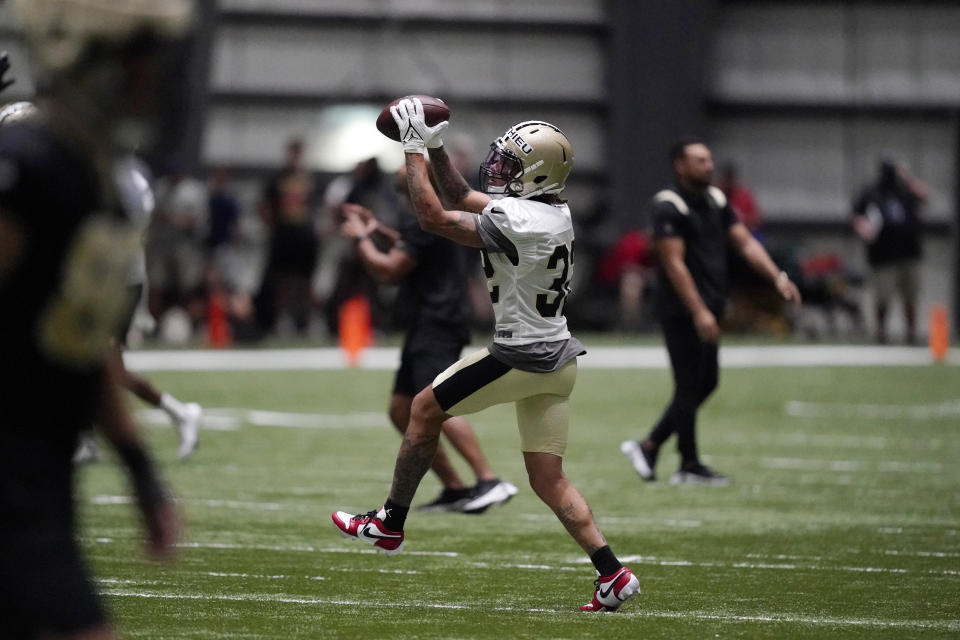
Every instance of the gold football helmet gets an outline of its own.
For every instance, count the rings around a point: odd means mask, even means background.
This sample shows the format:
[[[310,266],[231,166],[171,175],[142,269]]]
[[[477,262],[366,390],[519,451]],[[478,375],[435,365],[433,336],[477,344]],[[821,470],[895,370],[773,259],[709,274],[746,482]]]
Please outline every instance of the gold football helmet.
[[[480,167],[480,189],[487,194],[529,198],[545,194],[556,194],[562,191],[572,168],[574,155],[571,143],[560,129],[548,123],[540,121],[526,121],[513,126],[491,144],[487,157]]]
[[[172,83],[182,59],[187,33],[192,24],[195,0],[13,0],[13,8],[31,52],[37,74],[37,84],[43,97],[64,105],[90,125],[101,129],[95,135],[120,148],[145,152],[160,140],[160,125],[167,108],[164,89]]]

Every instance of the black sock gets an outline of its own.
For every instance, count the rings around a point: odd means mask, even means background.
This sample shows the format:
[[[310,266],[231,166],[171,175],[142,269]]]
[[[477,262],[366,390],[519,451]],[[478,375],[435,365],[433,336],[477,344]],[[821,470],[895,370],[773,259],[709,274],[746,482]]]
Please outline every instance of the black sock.
[[[590,556],[590,558],[600,575],[605,577],[613,574],[620,570],[623,566],[616,557],[608,545],[599,549]]]
[[[410,507],[397,504],[388,498],[383,507],[386,513],[383,519],[384,525],[390,530],[396,532],[402,531],[409,511]]]

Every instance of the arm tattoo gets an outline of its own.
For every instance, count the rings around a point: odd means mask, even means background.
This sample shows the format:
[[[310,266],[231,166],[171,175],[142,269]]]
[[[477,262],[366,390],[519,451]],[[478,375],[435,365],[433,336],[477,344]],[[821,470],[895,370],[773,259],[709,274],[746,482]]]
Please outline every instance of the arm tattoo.
[[[411,440],[405,435],[396,461],[393,482],[389,498],[400,504],[410,504],[423,477],[431,466],[436,453],[439,440],[438,436],[418,438],[417,443]]]
[[[470,192],[471,188],[459,171],[454,168],[444,148],[430,150],[431,165],[439,191],[444,200],[450,204],[458,203]]]
[[[424,185],[425,181],[429,185],[429,181],[420,172],[420,167],[416,164],[408,160],[407,167],[408,180],[407,180],[409,196],[415,212],[419,219],[421,216],[421,212],[430,209],[430,203],[427,197],[427,190]],[[432,192],[430,195],[435,196]]]
[[[478,215],[470,212],[465,212],[461,211],[455,225],[457,229],[469,232],[473,232],[477,230],[478,224],[477,219]]]
[[[424,164],[409,153],[406,161],[408,190],[411,203],[422,228],[433,233],[443,236],[458,243],[473,247],[483,247],[483,242],[478,231],[477,214],[463,211],[449,211],[444,209],[432,186],[424,174]]]

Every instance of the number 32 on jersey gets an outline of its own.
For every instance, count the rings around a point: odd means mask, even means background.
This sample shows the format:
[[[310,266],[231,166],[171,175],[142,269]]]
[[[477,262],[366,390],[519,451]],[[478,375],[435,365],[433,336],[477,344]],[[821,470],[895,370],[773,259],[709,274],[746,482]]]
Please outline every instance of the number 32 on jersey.
[[[545,282],[536,284],[536,288],[545,289],[554,293],[537,293],[535,300],[535,305],[538,312],[543,318],[551,318],[560,315],[566,298],[570,291],[570,285],[574,255],[574,245],[571,241],[570,245],[562,244],[556,246],[544,265],[545,269],[539,265],[527,278],[542,278]],[[481,255],[483,270],[488,282],[490,298],[493,304],[498,304],[500,297],[500,288],[495,282],[495,270],[486,249],[481,249]]]

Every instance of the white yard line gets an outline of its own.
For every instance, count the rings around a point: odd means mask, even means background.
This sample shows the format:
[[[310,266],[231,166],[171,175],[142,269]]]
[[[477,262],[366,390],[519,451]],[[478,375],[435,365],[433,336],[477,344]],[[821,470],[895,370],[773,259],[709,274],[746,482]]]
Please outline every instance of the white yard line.
[[[647,555],[624,555],[619,558],[622,562],[643,565],[677,567],[766,570],[805,571],[904,574],[941,575],[957,575],[958,571],[951,569],[911,570],[899,568],[830,565],[802,562],[756,562],[759,558],[753,557],[748,561],[714,562],[700,562],[678,559],[665,559]],[[322,553],[375,555],[378,551],[367,547],[335,548],[306,545],[269,545],[214,542],[184,542],[177,546],[184,548]],[[580,570],[579,566],[590,563],[588,558],[572,557],[559,565],[481,561],[470,563],[473,567],[553,571]],[[405,550],[404,555],[453,558],[460,556],[458,552],[422,551]],[[113,540],[109,538],[98,538],[93,541],[99,544],[113,544]],[[898,555],[897,553],[885,550],[877,552],[881,555]],[[899,555],[914,555],[908,551]],[[926,552],[916,552],[917,556]],[[931,552],[932,557],[938,557]]]
[[[226,431],[234,431],[245,425],[267,427],[322,430],[333,429],[381,428],[389,426],[385,412],[362,411],[338,414],[318,413],[302,413],[243,408],[204,408],[202,428],[206,429]],[[141,409],[136,412],[137,419],[140,423],[155,426],[169,427],[171,423],[166,413],[159,409]]]
[[[916,405],[883,404],[871,403],[822,403],[796,400],[788,401],[784,407],[784,413],[789,417],[818,419],[825,418],[885,420],[928,420],[954,418],[960,417],[960,399],[952,399],[940,402]]]
[[[311,349],[215,350],[135,351],[124,353],[126,365],[134,371],[265,371],[288,370],[337,370],[347,368],[348,364],[341,350],[334,348]],[[797,345],[793,346],[723,346],[720,352],[721,365],[726,368],[833,366],[927,366],[932,362],[930,352],[924,347],[891,347],[832,345]],[[666,369],[668,365],[665,349],[661,346],[642,347],[626,346],[587,346],[588,353],[579,360],[582,369]],[[399,349],[392,347],[367,348],[360,356],[359,369],[394,370],[399,364]],[[948,355],[948,364],[960,364],[960,349],[953,348]],[[482,348],[478,345],[466,351]]]
[[[203,499],[181,498],[176,501],[188,504],[195,504],[207,507],[257,511],[275,511],[286,510],[303,511],[309,509],[307,505],[285,504],[275,502],[230,500],[218,499]],[[90,497],[89,502],[95,505],[123,505],[132,504],[132,497],[125,495],[107,495],[101,494]]]
[[[407,602],[370,600],[358,601],[336,598],[326,598],[299,596],[283,594],[218,594],[174,593],[155,591],[129,591],[116,589],[104,591],[104,595],[123,598],[186,600],[204,600],[230,602],[269,602],[273,603],[384,608],[458,610],[476,610],[525,614],[534,613],[569,615],[586,615],[570,609],[493,606],[487,603],[468,604],[414,601]],[[782,624],[797,624],[828,627],[845,626],[953,631],[960,630],[960,621],[948,620],[889,620],[873,618],[835,618],[772,613],[761,615],[741,615],[700,611],[651,611],[636,607],[637,610],[622,610],[615,615],[622,617],[649,618],[665,618],[691,620],[706,620],[724,622],[752,622]]]
[[[933,462],[911,462],[885,461],[871,462],[859,460],[824,460],[782,457],[762,457],[759,462],[762,467],[781,470],[785,469],[797,471],[823,471],[835,473],[853,473],[869,471],[875,472],[933,474],[940,474],[947,470],[942,464]],[[953,470],[952,465],[949,470]]]
[[[372,548],[363,547],[351,548],[330,548],[316,547],[309,545],[267,545],[209,542],[186,542],[176,545],[185,548],[193,548],[270,551],[352,554],[374,555],[380,552]],[[458,552],[422,551],[403,550],[405,555],[436,557],[446,557],[450,558],[459,556]]]

